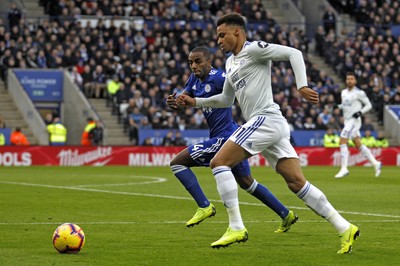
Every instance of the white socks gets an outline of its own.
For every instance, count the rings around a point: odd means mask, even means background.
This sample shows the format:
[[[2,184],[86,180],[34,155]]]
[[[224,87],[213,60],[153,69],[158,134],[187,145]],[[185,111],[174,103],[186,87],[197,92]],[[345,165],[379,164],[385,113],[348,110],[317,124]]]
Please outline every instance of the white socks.
[[[347,169],[348,164],[348,160],[349,152],[347,144],[341,144],[340,147],[341,163],[341,169]]]
[[[296,195],[305,202],[306,205],[319,215],[324,218],[333,225],[338,232],[340,234],[344,232],[349,228],[350,224],[347,220],[344,219],[328,201],[325,195],[317,188],[311,184],[307,181],[303,187]]]
[[[232,229],[237,230],[241,230],[245,228],[242,220],[240,211],[239,207],[238,194],[238,189],[236,181],[232,173],[230,168],[226,166],[219,166],[212,169],[213,174],[216,180],[217,185],[217,189],[222,200],[227,210],[229,217],[229,225]]]
[[[369,148],[368,149],[365,145],[361,145],[360,149],[359,150],[370,162],[370,163],[374,165],[374,166],[379,163],[378,162],[374,157],[371,152]]]

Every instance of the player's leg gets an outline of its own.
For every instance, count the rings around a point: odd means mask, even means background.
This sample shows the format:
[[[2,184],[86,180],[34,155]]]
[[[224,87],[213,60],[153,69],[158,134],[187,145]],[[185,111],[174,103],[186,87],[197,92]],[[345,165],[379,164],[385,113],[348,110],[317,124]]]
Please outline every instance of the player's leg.
[[[382,166],[381,162],[377,161],[375,157],[372,154],[369,148],[365,146],[365,145],[361,143],[361,140],[359,136],[357,136],[354,138],[354,142],[356,147],[369,161],[374,167],[375,171],[375,177],[377,177],[380,175],[381,171],[381,166]]]
[[[247,241],[248,237],[247,229],[245,227],[243,223],[239,207],[238,192],[238,187],[231,169],[240,162],[248,158],[249,154],[234,142],[228,139],[211,161],[211,168],[217,184],[217,189],[223,203],[227,210],[229,219],[229,226],[225,234],[218,240],[210,244],[214,248],[225,247],[236,242],[243,242]]]
[[[215,215],[216,211],[215,207],[210,202],[204,193],[198,181],[196,176],[190,168],[196,166],[201,166],[192,159],[189,152],[189,148],[194,146],[189,146],[189,147],[180,152],[170,163],[170,167],[173,173],[186,189],[197,203],[198,207],[197,211],[194,215],[186,224],[187,227],[190,227],[200,223],[207,218]]]
[[[307,181],[302,172],[297,154],[290,142],[290,132],[287,123],[273,123],[280,127],[278,130],[281,134],[280,140],[270,146],[262,152],[264,156],[270,164],[285,180],[290,190],[298,196],[309,207],[316,213],[331,223],[338,232],[341,239],[341,248],[337,253],[347,253],[351,251],[352,244],[359,234],[359,230],[356,226],[352,225],[340,215],[337,211],[329,202],[324,194],[324,193]]]
[[[340,135],[340,148],[341,164],[341,168],[339,172],[335,175],[335,178],[341,178],[348,175],[349,174],[348,167],[348,158],[349,156],[348,141],[351,137],[354,131],[354,122],[355,121],[351,120],[349,121],[345,121],[345,125]]]
[[[337,253],[350,253],[354,240],[359,236],[360,232],[358,228],[350,223],[340,215],[336,209],[332,206],[326,197],[323,192],[306,180],[301,170],[300,164],[298,158],[283,158],[278,161],[276,168],[277,172],[283,176],[289,187],[309,208],[332,224],[339,234],[341,238],[341,248]]]
[[[276,198],[268,188],[261,184],[256,181],[251,175],[250,171],[250,167],[247,160],[244,160],[234,167],[232,171],[239,186],[247,192],[261,201],[283,219],[279,227],[275,232],[280,233],[286,232],[290,229],[291,225],[295,223],[298,219],[297,215],[292,211],[287,208]]]
[[[235,242],[239,242],[247,240],[247,231],[244,226],[241,216],[239,206],[237,185],[231,169],[242,161],[264,150],[269,144],[274,142],[279,139],[280,133],[276,131],[273,121],[269,121],[270,117],[260,116],[251,119],[246,123],[235,131],[229,139],[217,153],[211,162],[211,167],[217,183],[217,189],[223,202],[227,209],[229,218],[229,226],[225,235],[217,241],[211,244],[212,247],[217,247],[226,246]],[[282,118],[278,122],[286,121],[280,114],[272,115]],[[236,235],[232,234],[234,231]]]

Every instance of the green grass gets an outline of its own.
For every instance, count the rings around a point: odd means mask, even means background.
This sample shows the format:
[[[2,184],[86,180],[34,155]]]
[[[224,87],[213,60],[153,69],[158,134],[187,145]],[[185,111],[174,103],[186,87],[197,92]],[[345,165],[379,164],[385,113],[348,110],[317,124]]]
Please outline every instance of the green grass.
[[[209,245],[224,233],[227,227],[227,214],[219,198],[210,169],[206,168],[194,169],[209,199],[217,206],[217,215],[192,228],[185,228],[184,224],[194,213],[197,206],[183,187],[172,174],[169,168],[95,167],[49,167],[9,168],[1,167],[0,172],[0,265],[230,265],[397,265],[400,261],[399,249],[400,195],[400,167],[384,167],[380,178],[373,178],[373,168],[357,167],[350,168],[350,175],[342,179],[333,179],[338,167],[307,167],[303,169],[308,179],[325,193],[332,204],[350,221],[361,228],[361,236],[356,242],[352,254],[336,255],[340,245],[339,239],[333,227],[304,206],[303,202],[287,189],[285,181],[269,168],[252,168],[254,178],[271,189],[278,198],[297,213],[300,219],[290,232],[283,234],[273,234],[280,221],[278,216],[251,196],[240,190],[242,216],[249,233],[249,240],[243,244],[235,244],[225,249],[213,250]],[[82,227],[86,236],[85,245],[79,254],[59,254],[52,246],[52,234],[58,225],[65,222],[73,222]]]

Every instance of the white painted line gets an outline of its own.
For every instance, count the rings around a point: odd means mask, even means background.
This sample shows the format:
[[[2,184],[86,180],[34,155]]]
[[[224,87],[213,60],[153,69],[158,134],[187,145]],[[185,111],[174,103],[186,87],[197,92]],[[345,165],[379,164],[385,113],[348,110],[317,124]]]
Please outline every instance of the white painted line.
[[[39,184],[19,182],[0,181],[1,184],[5,184],[25,186],[49,188],[71,190],[82,191],[102,193],[115,194],[120,195],[141,196],[159,198],[163,198],[185,200],[189,200],[193,201],[193,199],[188,197],[173,196],[167,195],[153,194],[130,192],[118,191],[95,189],[79,187],[63,186],[58,186],[43,184]],[[396,218],[400,218],[400,215],[392,215],[371,213],[359,212],[354,212],[344,211],[338,210],[339,213],[348,214],[376,217]],[[260,206],[266,206],[260,203],[240,202],[241,205]],[[306,207],[287,206],[289,209],[308,210],[310,209]],[[222,202],[221,200],[211,199],[209,201],[216,202]]]
[[[187,221],[158,221],[154,222],[148,221],[143,222],[133,221],[67,221],[80,225],[84,224],[87,225],[119,225],[142,224],[180,224],[184,225]],[[0,222],[0,226],[6,226],[39,225],[59,225],[65,223],[65,221],[61,222]],[[400,220],[352,220],[349,222],[356,223],[395,223],[400,222]],[[244,220],[244,223],[248,224],[249,223],[255,224],[268,223],[279,223],[278,219],[276,220]],[[299,220],[299,223],[326,223],[325,219],[319,219],[317,220]],[[214,219],[212,220],[207,220],[207,223],[215,224],[219,224],[226,223],[226,221],[218,221]]]

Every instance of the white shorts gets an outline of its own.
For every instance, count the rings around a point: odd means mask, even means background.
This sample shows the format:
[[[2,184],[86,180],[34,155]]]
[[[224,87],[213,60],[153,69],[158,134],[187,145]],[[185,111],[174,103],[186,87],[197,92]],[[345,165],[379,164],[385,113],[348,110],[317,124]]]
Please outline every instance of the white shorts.
[[[251,119],[246,123],[235,131],[229,139],[239,145],[253,155],[260,153],[264,156],[272,167],[276,170],[276,165],[279,159],[284,158],[298,158],[297,154],[290,142],[290,130],[286,120],[282,115],[274,114],[273,113],[266,116],[258,116]]]
[[[361,119],[361,118],[352,118],[348,120],[345,120],[344,123],[344,127],[341,132],[340,137],[348,139],[353,139],[356,137],[360,137]]]

